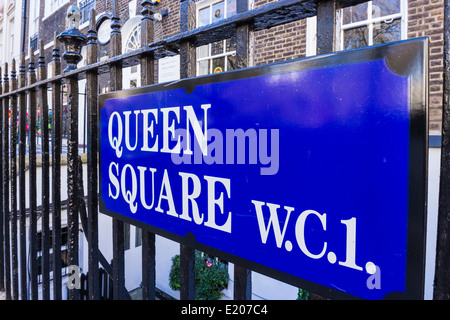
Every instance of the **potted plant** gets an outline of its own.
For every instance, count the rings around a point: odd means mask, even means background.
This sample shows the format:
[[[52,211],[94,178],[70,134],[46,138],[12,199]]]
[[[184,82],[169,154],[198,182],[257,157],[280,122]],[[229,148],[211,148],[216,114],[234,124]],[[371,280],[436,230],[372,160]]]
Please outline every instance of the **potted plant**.
[[[228,287],[229,275],[226,265],[216,258],[204,255],[199,251],[196,250],[195,255],[195,275],[196,279],[195,286],[195,300],[218,300],[224,295],[222,290]],[[174,290],[180,290],[180,255],[175,255],[172,259],[172,264],[169,276],[169,286]]]

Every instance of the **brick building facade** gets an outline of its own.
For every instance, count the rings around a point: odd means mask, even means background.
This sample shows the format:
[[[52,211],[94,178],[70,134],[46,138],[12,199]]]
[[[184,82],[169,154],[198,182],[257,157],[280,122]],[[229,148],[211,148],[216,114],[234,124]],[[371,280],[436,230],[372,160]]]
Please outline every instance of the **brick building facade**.
[[[443,76],[443,0],[405,0],[383,1],[377,0],[341,11],[337,28],[342,28],[336,48],[338,50],[362,46],[356,39],[358,33],[364,33],[363,45],[381,43],[391,41],[421,37],[428,37],[430,41],[429,90],[430,114],[430,134],[440,135],[442,114]],[[97,26],[111,14],[111,0],[28,0],[26,9],[28,13],[25,20],[25,54],[28,58],[30,45],[36,48],[36,39],[43,39],[46,51],[46,61],[51,61],[54,33],[59,33],[66,29],[66,12],[69,4],[76,4],[83,9],[82,32],[87,35],[87,25],[85,13],[94,7],[97,14]],[[250,65],[259,65],[304,57],[315,54],[315,18],[308,18],[265,30],[253,32],[251,38]],[[197,75],[233,68],[233,43],[228,42],[222,46],[213,45],[197,51]],[[168,11],[168,15],[160,21],[155,21],[155,41],[178,33],[180,29],[180,2],[175,0],[162,0],[154,7],[156,12]],[[138,26],[141,7],[140,1],[134,0],[118,1],[120,21],[122,26],[123,40],[125,44],[130,36],[130,21]],[[197,12],[197,27],[207,22],[201,22],[200,11],[206,7],[216,11],[217,18],[211,14],[212,22],[236,13],[236,1],[196,0]],[[261,7],[274,0],[249,0],[249,9]],[[99,45],[99,58],[109,57],[109,45]],[[228,62],[207,61],[211,56],[223,54]],[[228,12],[218,12],[226,5]],[[383,35],[384,30],[391,33],[391,37]],[[227,49],[231,52],[228,58]],[[353,40],[345,39],[348,32],[348,38]],[[158,68],[158,62],[154,67]]]

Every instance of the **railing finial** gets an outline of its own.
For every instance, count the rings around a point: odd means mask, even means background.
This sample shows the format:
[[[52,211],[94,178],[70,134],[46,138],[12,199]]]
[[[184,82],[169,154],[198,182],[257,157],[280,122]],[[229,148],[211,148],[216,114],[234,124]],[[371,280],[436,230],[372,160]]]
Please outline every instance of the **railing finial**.
[[[62,42],[65,48],[65,52],[63,54],[63,58],[68,64],[64,72],[76,70],[77,64],[81,61],[82,57],[81,52],[82,47],[87,43],[87,37],[81,33],[78,28],[81,15],[79,8],[75,4],[69,7],[67,14],[67,17],[69,25],[69,28],[58,35],[57,39]]]
[[[90,13],[90,19],[88,33],[87,40],[88,40],[87,44],[90,45],[96,45],[97,43],[97,39],[96,20],[96,13],[95,9],[92,9]]]

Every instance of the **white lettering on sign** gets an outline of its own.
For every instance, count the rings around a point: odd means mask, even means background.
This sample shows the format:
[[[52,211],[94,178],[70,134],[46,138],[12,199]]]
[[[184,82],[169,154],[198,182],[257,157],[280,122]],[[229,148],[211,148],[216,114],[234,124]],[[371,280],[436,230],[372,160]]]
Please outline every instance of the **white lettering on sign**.
[[[269,244],[270,235],[272,232],[275,239],[275,243],[278,248],[282,248],[283,244],[286,250],[291,252],[294,248],[291,240],[285,238],[289,226],[293,224],[290,222],[295,214],[295,208],[289,206],[285,206],[281,209],[282,205],[255,200],[251,200],[255,210],[257,222],[262,244]],[[305,210],[298,215],[294,228],[295,239],[299,249],[307,257],[313,259],[321,259],[328,252],[326,256],[329,263],[335,264],[337,260],[336,254],[328,249],[328,244],[325,240],[315,244],[314,248],[321,247],[321,249],[313,252],[311,243],[308,244],[306,237],[306,231],[311,229],[308,225],[315,220],[320,223],[321,228],[325,233],[327,229],[327,214],[318,212],[314,210]],[[345,260],[337,262],[339,265],[359,271],[364,269],[356,264],[356,217],[346,220],[339,220],[346,227],[345,240],[342,244],[345,244]],[[376,267],[373,262],[369,261],[365,264],[366,273],[373,274]]]
[[[167,108],[137,110],[133,111],[113,112],[109,119],[108,126],[108,134],[110,146],[116,151],[116,156],[121,159],[124,146],[129,151],[134,151],[139,144],[141,151],[168,153],[179,153],[181,149],[180,141],[180,137],[175,135],[175,131],[180,123],[180,107],[165,107]],[[187,154],[192,154],[190,134],[190,128],[193,130],[194,136],[206,156],[207,134],[207,112],[211,105],[209,104],[204,104],[200,106],[204,110],[203,131],[201,124],[194,111],[192,106],[183,106],[186,116],[186,146],[184,150]],[[155,126],[162,125],[162,140],[155,132]],[[131,138],[131,121],[134,121],[135,132]],[[174,146],[170,147],[169,143],[174,140],[178,142]],[[162,117],[162,123],[158,124],[158,119],[160,113]],[[143,129],[140,137],[138,129],[141,125]],[[131,141],[134,141],[133,146]]]
[[[193,106],[173,107],[112,112],[108,120],[108,142],[118,160],[123,158],[124,151],[133,152],[139,151],[169,153],[174,164],[245,164],[247,160],[249,165],[260,163],[271,167],[261,168],[261,174],[274,174],[278,173],[279,131],[275,129],[246,129],[227,129],[223,132],[213,128],[208,128],[208,113],[211,108],[211,104],[200,104],[202,119],[198,118]],[[140,210],[154,214],[164,214],[169,217],[179,219],[228,233],[232,232],[232,212],[228,211],[226,203],[231,199],[231,183],[230,179],[205,175],[201,176],[187,172],[170,173],[167,169],[139,165],[134,162],[122,164],[113,160],[108,166],[108,197],[115,200],[121,198],[127,205],[128,210],[133,214]],[[357,262],[356,246],[357,240],[356,217],[339,221],[344,227],[342,233],[346,240],[341,243],[341,247],[345,247],[345,254],[341,254],[339,261],[336,253],[329,250],[329,239],[320,240],[320,235],[308,240],[308,233],[312,226],[325,235],[327,231],[327,214],[312,210],[305,210],[296,216],[294,207],[251,199],[262,244],[268,245],[273,244],[278,248],[291,252],[296,244],[299,251],[308,258],[316,260],[326,257],[329,263],[360,271],[364,270]],[[368,273],[377,267],[369,260],[365,268]],[[174,195],[178,195],[182,198],[175,202]],[[289,233],[296,236],[290,239],[286,238]],[[182,190],[174,194],[174,187]],[[180,123],[181,119],[185,119],[185,123]],[[199,201],[200,197],[207,201]]]
[[[175,179],[174,177],[170,177],[167,169],[162,170],[127,164],[121,168],[118,163],[112,162],[109,167],[108,175],[110,180],[108,192],[109,197],[117,200],[120,196],[129,206],[130,213],[136,213],[139,208],[143,210],[153,210],[159,213],[163,213],[176,218],[180,218],[189,221],[194,221],[194,223],[229,233],[231,233],[232,227],[232,213],[225,210],[225,201],[231,197],[231,183],[229,179],[210,176],[203,176],[204,183],[206,187],[207,206],[200,209],[197,199],[200,195],[202,191],[202,184],[200,178],[195,174],[183,172],[179,172],[179,177],[181,177],[181,198],[182,208],[176,208],[175,204],[171,179]],[[192,190],[188,189],[192,182],[193,184]],[[218,220],[224,220],[225,222],[219,224]],[[148,183],[147,179],[151,179],[151,183]],[[152,188],[147,188],[150,184]],[[218,219],[219,214],[222,218]]]
[[[108,137],[109,145],[115,152],[116,158],[122,158],[124,151],[158,152],[171,154],[171,159],[174,164],[245,164],[255,165],[259,164],[263,165],[260,170],[261,175],[275,175],[279,168],[279,129],[256,129],[250,128],[244,131],[240,128],[221,131],[213,128],[208,128],[208,113],[211,108],[211,104],[202,104],[197,109],[203,110],[199,114],[204,117],[199,120],[193,106],[155,108],[130,111],[113,111],[108,120]],[[184,114],[185,123],[181,123],[182,114]]]

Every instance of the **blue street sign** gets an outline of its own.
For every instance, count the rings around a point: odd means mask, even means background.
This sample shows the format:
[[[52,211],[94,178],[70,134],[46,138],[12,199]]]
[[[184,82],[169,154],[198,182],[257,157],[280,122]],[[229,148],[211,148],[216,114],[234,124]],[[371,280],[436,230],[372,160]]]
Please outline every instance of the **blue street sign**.
[[[222,256],[236,263],[301,287],[332,297],[356,297],[366,299],[401,298],[423,298],[424,231],[426,187],[427,131],[426,71],[427,41],[420,39],[315,57],[106,94],[100,97],[100,199],[101,211],[175,240]]]

